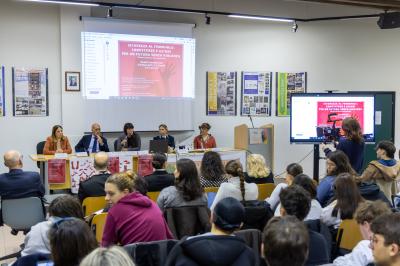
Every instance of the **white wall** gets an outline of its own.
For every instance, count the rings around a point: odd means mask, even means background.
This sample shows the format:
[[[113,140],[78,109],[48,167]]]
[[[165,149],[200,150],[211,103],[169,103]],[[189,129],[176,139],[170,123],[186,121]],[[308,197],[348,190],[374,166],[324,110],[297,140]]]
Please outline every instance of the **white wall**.
[[[176,22],[197,23],[194,33],[197,42],[196,73],[196,97],[194,130],[202,122],[207,121],[213,126],[211,133],[216,137],[218,146],[233,147],[233,126],[249,122],[247,117],[207,117],[205,107],[206,71],[243,71],[247,70],[290,71],[308,71],[308,91],[341,90],[377,90],[394,91],[398,89],[400,84],[397,62],[400,58],[397,47],[400,42],[399,30],[380,30],[376,25],[376,19],[305,23],[299,23],[298,33],[291,33],[291,25],[259,21],[255,22],[228,18],[219,16],[212,16],[211,25],[205,25],[203,15],[185,15],[123,10],[116,10],[113,14],[126,18]],[[89,15],[104,16],[105,10],[76,7],[64,7],[60,9],[56,6],[0,1],[0,37],[0,64],[6,65],[6,84],[7,116],[0,119],[1,134],[0,143],[0,153],[12,148],[20,149],[27,155],[34,152],[36,143],[48,135],[53,124],[62,122],[66,133],[74,145],[84,131],[88,131],[90,125],[84,125],[80,114],[81,102],[79,93],[64,92],[63,77],[65,71],[80,71],[79,15]],[[11,114],[11,69],[13,65],[22,66],[36,65],[49,67],[50,116],[45,118],[14,118]],[[288,163],[297,161],[312,150],[312,145],[289,145],[289,118],[278,118],[273,116],[268,118],[254,118],[255,126],[271,123],[275,124],[275,173],[282,172]],[[311,8],[299,3],[284,8],[276,1],[269,1],[272,6],[261,6],[271,15],[293,15],[299,8],[299,14],[310,16],[325,15],[323,6],[318,5]],[[250,5],[243,6],[243,12],[250,10],[260,12],[260,1],[249,1]],[[209,8],[222,9],[225,1],[208,1]],[[312,174],[312,154],[303,163],[307,173]],[[354,9],[346,8],[332,8],[336,16],[343,10],[347,14]],[[242,1],[230,1],[232,10],[237,9]],[[28,169],[35,169],[35,165],[26,159]],[[187,134],[178,135],[179,140],[186,138]],[[400,137],[396,134],[396,144],[400,145]],[[396,111],[400,107],[399,99],[396,101]],[[152,134],[144,134],[145,140]],[[192,8],[201,8],[197,3]],[[273,93],[273,103],[275,103],[275,93]],[[276,112],[273,104],[272,113]],[[397,123],[396,132],[400,129]],[[169,2],[178,5],[176,1]]]

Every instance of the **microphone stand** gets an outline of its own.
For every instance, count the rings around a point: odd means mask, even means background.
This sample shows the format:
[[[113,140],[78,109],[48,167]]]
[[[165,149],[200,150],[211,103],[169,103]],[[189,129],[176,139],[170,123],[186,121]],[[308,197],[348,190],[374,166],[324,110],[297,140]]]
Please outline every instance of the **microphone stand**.
[[[253,116],[249,115],[248,116],[250,119],[252,126],[252,128],[255,128],[254,125],[252,118],[252,117]]]

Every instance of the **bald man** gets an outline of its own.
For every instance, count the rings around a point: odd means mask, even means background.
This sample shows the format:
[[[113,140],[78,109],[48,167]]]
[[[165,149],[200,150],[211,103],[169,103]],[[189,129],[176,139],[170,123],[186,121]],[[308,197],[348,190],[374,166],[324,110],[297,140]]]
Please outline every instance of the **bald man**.
[[[109,150],[106,138],[102,136],[101,131],[100,125],[98,123],[94,123],[91,127],[92,134],[83,136],[75,147],[75,151],[78,152],[84,152],[95,153],[100,151],[109,152]]]
[[[103,152],[99,152],[95,154],[94,161],[94,166],[96,171],[94,175],[84,182],[80,183],[78,192],[78,196],[81,202],[87,197],[105,196],[104,186],[107,179],[110,175],[110,173],[108,170],[108,157],[107,153]]]
[[[9,172],[0,175],[0,197],[3,199],[13,199],[29,197],[43,197],[45,192],[39,173],[35,172],[23,171],[22,168],[23,167],[22,156],[19,151],[11,150],[4,153],[4,162],[5,166],[9,168]]]

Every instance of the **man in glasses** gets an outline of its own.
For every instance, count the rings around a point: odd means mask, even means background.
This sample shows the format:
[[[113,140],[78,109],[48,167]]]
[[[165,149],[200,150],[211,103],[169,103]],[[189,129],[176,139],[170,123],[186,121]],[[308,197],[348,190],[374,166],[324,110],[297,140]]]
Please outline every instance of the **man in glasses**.
[[[371,246],[375,264],[378,266],[400,266],[400,213],[392,213],[383,215],[377,218],[372,222],[371,227],[373,234],[371,241]]]

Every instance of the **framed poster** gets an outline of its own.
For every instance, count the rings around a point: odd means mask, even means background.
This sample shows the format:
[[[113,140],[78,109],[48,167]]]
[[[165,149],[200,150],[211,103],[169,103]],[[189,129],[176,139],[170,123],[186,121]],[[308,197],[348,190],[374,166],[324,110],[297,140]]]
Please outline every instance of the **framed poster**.
[[[207,72],[207,102],[206,115],[223,116],[236,116],[237,109],[236,100],[237,74],[236,72]]]
[[[80,91],[80,72],[65,72],[65,91]]]
[[[13,100],[13,116],[48,116],[48,68],[32,68],[28,69],[24,68],[18,68],[12,67],[12,82],[13,86],[12,90]]]
[[[254,116],[270,116],[271,102],[272,72],[242,72],[242,78],[241,101],[241,116],[247,116],[249,115]]]
[[[0,116],[5,116],[5,91],[4,74],[4,66],[0,66]]]
[[[290,95],[293,93],[306,93],[306,82],[307,72],[290,73],[278,72],[276,74],[276,116],[290,116]]]

